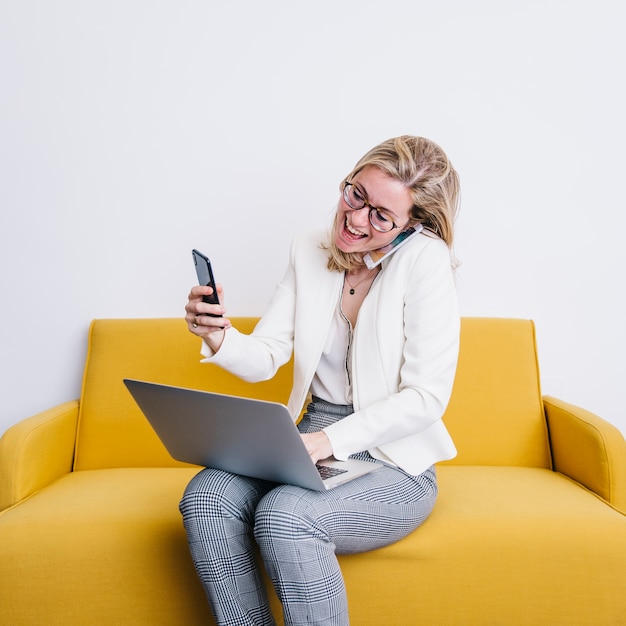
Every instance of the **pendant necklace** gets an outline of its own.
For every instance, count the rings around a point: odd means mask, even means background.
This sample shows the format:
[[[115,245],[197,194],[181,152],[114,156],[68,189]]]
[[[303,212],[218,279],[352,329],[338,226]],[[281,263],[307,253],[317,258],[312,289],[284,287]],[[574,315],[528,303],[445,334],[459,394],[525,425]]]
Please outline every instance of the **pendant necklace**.
[[[348,273],[346,271],[345,276],[346,281],[350,287],[349,292],[350,295],[354,295],[356,287],[357,287],[368,279],[372,278],[371,274],[366,275],[363,279],[358,282],[359,283],[353,284],[351,283],[348,277]]]

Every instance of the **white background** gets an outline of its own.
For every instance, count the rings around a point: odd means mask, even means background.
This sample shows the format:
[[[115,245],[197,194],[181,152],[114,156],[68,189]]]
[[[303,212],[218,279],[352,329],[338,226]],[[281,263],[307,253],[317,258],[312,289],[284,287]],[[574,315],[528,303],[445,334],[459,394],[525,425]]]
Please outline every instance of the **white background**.
[[[625,12],[622,0],[464,1],[368,0],[296,1],[0,0],[0,268],[1,432],[19,419],[79,395],[88,326],[92,318],[180,316],[195,276],[189,251],[196,246],[210,255],[219,281],[225,284],[229,315],[260,315],[285,267],[289,241],[296,231],[328,225],[338,194],[338,184],[365,150],[387,138],[404,133],[424,135],[442,144],[460,173],[464,192],[455,250],[462,264],[457,273],[462,314],[532,318],[536,321],[544,392],[591,409],[626,432],[624,254],[625,90]]]

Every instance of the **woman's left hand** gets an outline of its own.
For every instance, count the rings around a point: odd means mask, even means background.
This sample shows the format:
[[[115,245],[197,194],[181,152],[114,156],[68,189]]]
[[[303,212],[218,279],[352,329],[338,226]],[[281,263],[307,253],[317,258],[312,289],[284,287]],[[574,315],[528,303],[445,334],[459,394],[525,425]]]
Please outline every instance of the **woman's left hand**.
[[[326,434],[322,431],[300,434],[311,458],[314,463],[320,460],[330,457],[333,453],[332,445]]]

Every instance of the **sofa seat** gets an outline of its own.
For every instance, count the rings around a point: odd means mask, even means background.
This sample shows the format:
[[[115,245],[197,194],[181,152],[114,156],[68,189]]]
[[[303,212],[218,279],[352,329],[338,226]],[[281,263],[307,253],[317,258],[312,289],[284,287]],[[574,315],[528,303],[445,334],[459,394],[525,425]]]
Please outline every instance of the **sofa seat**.
[[[177,504],[186,485],[199,468],[115,468],[74,472],[64,475],[47,488],[0,516],[3,567],[12,572],[12,583],[21,587],[5,597],[0,590],[0,612],[7,625],[37,624],[58,625],[121,624],[172,625],[212,623],[209,610],[190,558]],[[158,598],[168,597],[168,612],[164,614]],[[181,593],[171,593],[174,585]]]
[[[617,597],[625,592],[624,582],[613,575],[626,553],[623,516],[564,476],[546,469],[511,467],[467,467],[445,466],[438,468],[440,493],[434,512],[420,530],[394,545],[365,554],[339,556],[349,595],[359,599],[350,605],[353,625],[380,626],[383,613],[387,624],[396,626],[499,625],[505,613],[508,625],[544,624],[554,626],[582,623],[621,624]],[[19,593],[2,598],[2,612],[9,624],[35,624],[39,615],[46,614],[46,624],[138,624],[171,626],[213,623],[189,555],[177,504],[185,487],[199,468],[118,468],[72,472],[28,499],[8,515],[0,516],[0,534],[3,538],[3,564],[24,587]],[[595,597],[585,615],[571,598],[579,595]],[[155,598],[167,596],[167,611]],[[280,616],[278,602],[272,598],[275,615]],[[387,600],[401,595],[402,603]],[[45,533],[41,533],[41,520],[45,517]],[[560,582],[564,577],[569,581],[566,588]]]
[[[418,530],[402,541],[380,550],[340,558],[349,593],[359,600],[350,606],[353,623],[359,626],[381,624],[374,616],[386,615],[385,624],[413,626],[570,626],[578,624],[614,625],[626,624],[626,579],[614,575],[625,568],[626,540],[624,516],[564,476],[545,468],[444,466],[438,468],[439,498],[432,515]],[[385,603],[385,596],[401,597],[403,602]]]

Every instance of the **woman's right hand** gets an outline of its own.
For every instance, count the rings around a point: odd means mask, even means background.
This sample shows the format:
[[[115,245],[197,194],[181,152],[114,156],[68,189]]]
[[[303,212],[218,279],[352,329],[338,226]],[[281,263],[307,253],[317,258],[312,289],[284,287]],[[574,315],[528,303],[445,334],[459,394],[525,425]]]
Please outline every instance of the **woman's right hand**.
[[[231,327],[230,321],[223,317],[225,310],[222,304],[211,304],[203,302],[203,296],[213,294],[211,286],[195,286],[191,289],[185,309],[186,313],[185,317],[190,332],[204,339],[211,349],[216,353],[223,340],[225,330]],[[217,284],[217,291],[220,302],[224,302],[222,285]]]

